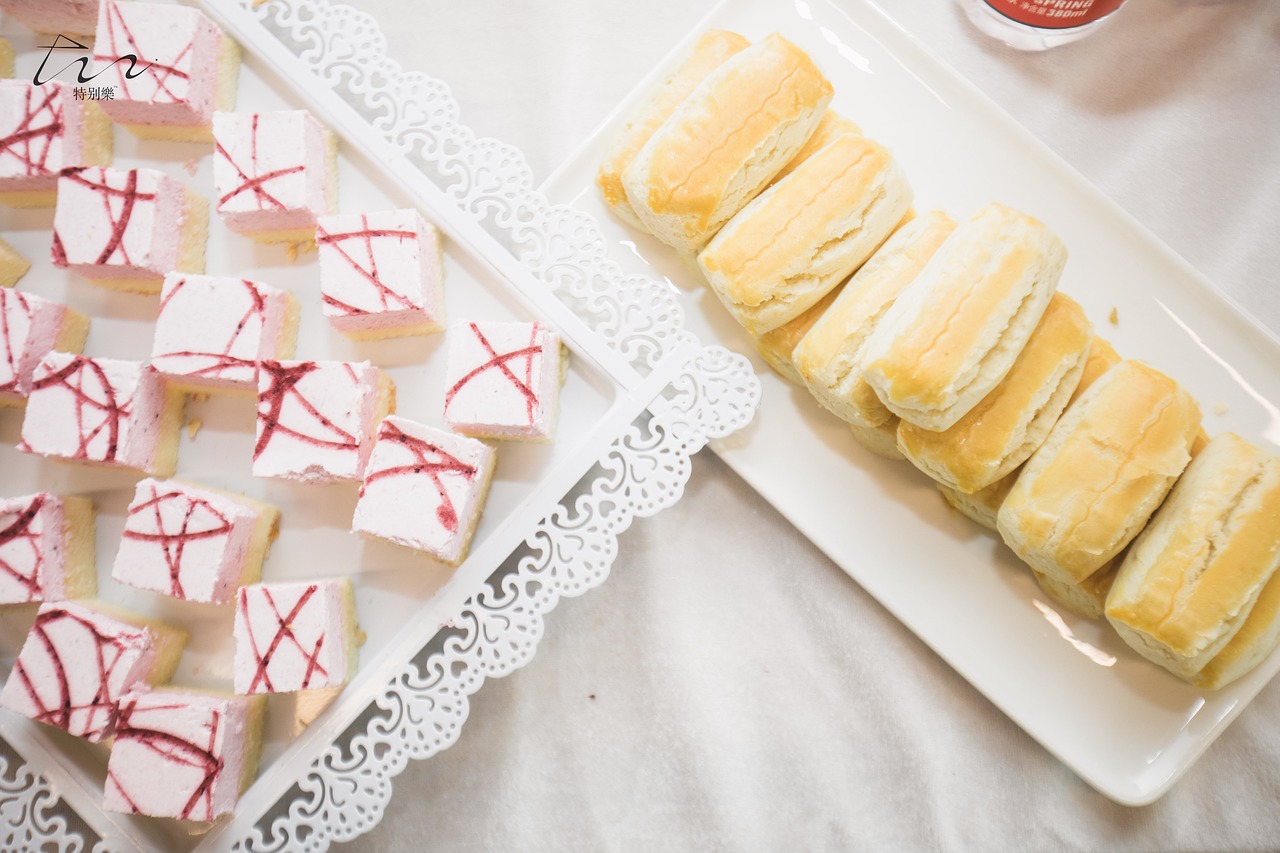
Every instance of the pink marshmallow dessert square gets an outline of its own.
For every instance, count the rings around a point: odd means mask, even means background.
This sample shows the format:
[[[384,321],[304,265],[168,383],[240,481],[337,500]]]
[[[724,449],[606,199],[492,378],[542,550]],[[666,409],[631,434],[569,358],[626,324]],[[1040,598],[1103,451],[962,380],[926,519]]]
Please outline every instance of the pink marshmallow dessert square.
[[[299,306],[291,294],[247,279],[170,272],[164,279],[151,356],[151,365],[184,391],[226,391],[256,394],[259,361],[291,358],[296,340]]]
[[[139,482],[128,510],[121,542],[113,566],[112,577],[120,583],[190,601],[218,604],[231,602],[239,585],[258,581],[264,556],[280,514],[274,507],[237,495],[171,480],[165,481],[148,478]]]
[[[97,19],[94,58],[97,67],[103,69],[94,83],[112,87],[116,97],[99,102],[110,118],[141,135],[193,141],[211,139],[211,122],[215,108],[230,109],[234,102],[235,79],[238,68],[238,49],[202,11],[181,5],[103,0]],[[137,67],[124,59],[137,56]]]
[[[498,439],[546,440],[553,434],[559,407],[559,392],[565,368],[559,336],[542,323],[458,321],[452,324],[448,332],[447,385],[444,408],[444,419],[450,428],[465,435]]]
[[[217,211],[227,228],[266,242],[314,242],[317,219],[332,212],[336,202],[335,139],[306,110],[251,113],[243,112],[216,112],[213,117],[215,198]]]
[[[68,497],[42,492],[24,496],[0,500],[0,605],[92,597],[96,592],[96,567],[94,561],[94,510],[91,500],[79,497]]]
[[[463,560],[483,508],[496,460],[496,451],[482,441],[457,435],[393,415],[381,422],[370,462],[362,483],[351,530],[427,553],[454,566]]]
[[[126,170],[95,167],[64,172],[58,179],[58,196],[53,225],[52,259],[55,266],[68,269],[98,283],[124,290],[151,293],[159,292],[165,274],[175,270],[202,272],[207,231],[207,206],[203,199],[160,171],[143,168]]]
[[[42,604],[0,696],[1,706],[90,741],[100,741],[113,733],[120,697],[136,686],[163,683],[172,675],[186,641],[186,633],[158,623],[148,623],[96,603],[69,601]]]
[[[104,807],[111,811],[208,823],[234,810],[241,792],[254,777],[260,748],[264,699],[171,689],[127,693],[120,701],[114,740],[107,768]]]
[[[378,422],[394,407],[394,388],[388,375],[369,362],[354,363],[327,361],[264,361],[259,365],[256,437],[252,468],[254,476],[282,478],[310,483],[326,483],[359,480],[369,458]]]
[[[434,333],[443,329],[443,273],[439,231],[413,209],[320,217],[316,233],[323,311],[334,329],[353,338],[376,338]]]
[[[28,293],[0,287],[0,406],[18,406],[24,404],[31,387],[32,377],[37,364],[52,350],[77,353],[82,349],[89,327],[89,319],[84,315],[59,303]]]
[[[52,204],[59,174],[63,170],[109,163],[111,156],[110,123],[94,102],[73,99],[72,88],[54,80],[38,85],[27,81],[0,79],[0,200],[14,206],[48,206]]]
[[[52,351],[35,368],[22,426],[20,450],[54,459],[135,469],[156,476],[170,476],[176,467],[179,429],[183,410],[181,393],[169,387],[161,375],[141,362],[87,357]]]
[[[243,695],[292,692],[337,687],[346,683],[354,673],[359,641],[352,584],[348,578],[305,582],[267,583],[243,587],[238,591],[234,627],[235,648],[233,677],[235,693]]]
[[[0,0],[0,8],[4,13],[39,33],[74,35],[93,35],[99,7],[100,0]]]

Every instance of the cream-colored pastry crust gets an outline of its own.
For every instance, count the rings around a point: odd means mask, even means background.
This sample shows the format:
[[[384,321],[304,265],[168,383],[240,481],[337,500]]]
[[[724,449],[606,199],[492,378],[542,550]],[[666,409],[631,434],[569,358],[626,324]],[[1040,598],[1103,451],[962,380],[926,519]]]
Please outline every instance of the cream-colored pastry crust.
[[[794,364],[812,394],[821,405],[843,420],[867,427],[878,427],[895,418],[863,376],[863,358],[867,341],[881,319],[900,293],[908,287],[955,228],[955,222],[942,211],[930,211],[903,224],[855,274],[829,309],[813,326],[792,352]]]
[[[797,169],[753,200],[729,221],[698,256],[699,268],[731,314],[752,334],[760,335],[801,315],[860,267],[900,224],[910,208],[912,197],[903,169],[884,147],[862,136],[845,133],[805,160]]]
[[[1194,399],[1171,378],[1142,363],[1125,360],[1105,373],[1063,414],[1042,446],[1027,461],[998,514],[998,528],[1007,545],[1035,570],[1067,583],[1080,583],[1117,555],[1143,528],[1190,460],[1190,450],[1200,427],[1200,410]]]
[[[623,172],[623,183],[629,203],[645,228],[663,242],[685,252],[697,251],[795,156],[814,131],[830,99],[833,88],[806,53],[775,33],[734,55],[713,71],[658,129]]]
[[[735,54],[749,46],[750,42],[737,33],[712,29],[701,36],[688,56],[671,76],[662,81],[648,99],[630,118],[624,127],[613,139],[598,170],[596,181],[607,204],[615,215],[634,227],[645,228],[632,209],[623,186],[622,175],[626,168],[658,129],[710,73]]]
[[[1026,461],[1047,437],[1077,386],[1086,363],[1093,330],[1080,305],[1062,293],[1056,293],[1006,378],[974,407],[950,427],[939,432],[903,421],[897,435],[900,450],[916,467],[939,482],[966,493],[976,492],[998,481]]]
[[[1056,288],[1066,260],[1066,247],[1044,224],[1030,216],[997,203],[989,203],[957,228],[921,273],[888,310],[867,345],[864,368],[867,379],[888,408],[907,421],[938,431],[950,427],[1004,379],[1032,332]]]
[[[1211,439],[1207,447],[1194,459],[1149,524],[1134,541],[1106,601],[1106,615],[1125,641],[1142,655],[1184,678],[1192,678],[1221,651],[1244,625],[1262,591],[1280,565],[1280,458],[1233,434],[1225,432]],[[1255,640],[1271,632],[1254,628]]]

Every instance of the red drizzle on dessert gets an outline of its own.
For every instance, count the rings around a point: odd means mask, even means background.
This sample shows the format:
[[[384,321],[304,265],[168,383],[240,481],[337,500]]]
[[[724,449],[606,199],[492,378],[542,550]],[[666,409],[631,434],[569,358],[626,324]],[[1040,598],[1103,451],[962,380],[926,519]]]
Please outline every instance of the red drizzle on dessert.
[[[498,371],[525,400],[528,422],[533,424],[538,403],[538,397],[532,386],[532,376],[535,363],[541,358],[542,349],[535,343],[542,327],[538,322],[531,325],[529,344],[523,348],[499,354],[474,321],[469,327],[490,358],[461,377],[446,393],[445,404],[446,411],[460,390],[473,379],[490,371]],[[523,358],[523,380],[513,372],[508,363]]]
[[[17,511],[0,513],[0,573],[9,578],[25,589],[29,600],[38,599],[42,592],[41,573],[44,561],[40,532],[35,529],[35,521],[45,502],[45,495],[34,495],[28,505]]]
[[[281,613],[269,589],[265,587],[257,587],[252,590],[243,588],[239,591],[239,606],[255,663],[255,673],[245,693],[274,692],[269,669],[282,644],[288,644],[302,657],[306,665],[299,689],[308,689],[314,676],[324,679],[329,674],[318,661],[326,641],[326,633],[321,631],[309,649],[297,636],[294,629],[294,623],[317,591],[317,586],[313,584],[307,586],[287,614]],[[250,617],[249,594],[261,597],[274,615],[275,632],[264,649],[253,632],[253,623]]]
[[[116,668],[125,658],[124,653],[134,638],[106,631],[89,619],[60,607],[45,607],[39,612],[27,643],[37,643],[57,686],[51,701],[45,702],[36,684],[44,672],[32,675],[25,644],[11,676],[22,684],[32,705],[31,718],[92,740],[99,739],[108,733],[115,719],[119,696],[111,687]],[[67,667],[75,667],[78,672],[86,669],[90,661],[93,667],[92,684],[86,687],[72,686]],[[92,646],[87,655],[84,647],[86,640]],[[71,654],[73,659],[64,662],[64,654]],[[55,634],[64,639],[60,645],[55,638]]]
[[[477,469],[473,466],[463,462],[434,444],[407,434],[393,424],[384,421],[380,430],[380,440],[393,441],[403,446],[414,460],[410,463],[391,467],[367,474],[360,490],[361,497],[369,485],[382,479],[399,476],[428,476],[441,499],[436,511],[440,523],[451,533],[455,533],[459,527],[457,513],[443,481],[444,476],[459,476],[469,481],[476,477]]]
[[[169,570],[170,594],[176,597],[185,598],[182,580],[184,550],[191,542],[229,535],[232,528],[230,520],[205,500],[177,491],[162,491],[153,484],[150,498],[140,503],[131,505],[123,534],[124,538],[152,544],[163,552],[165,562]]]
[[[138,61],[147,63],[146,68],[130,77],[128,61],[115,79],[122,90],[124,100],[148,100],[159,103],[184,103],[189,74],[179,67],[194,49],[194,39],[185,43],[167,64],[155,61],[154,50],[144,51],[129,28],[119,4],[109,1],[106,12],[106,51],[100,51],[105,46],[101,38],[95,45],[94,61],[106,64],[120,61],[120,57],[131,56],[138,57]],[[154,91],[145,94],[135,91],[142,86],[154,87]],[[171,87],[171,80],[177,84]]]
[[[0,140],[0,163],[8,176],[15,176],[15,170],[6,161],[10,159],[16,160],[21,170],[20,174],[27,177],[47,176],[55,173],[62,165],[59,157],[50,164],[56,142],[64,131],[63,117],[62,90],[57,84],[45,87],[27,86],[23,114],[12,131]]]
[[[237,164],[223,145],[215,140],[215,153],[227,162],[238,175],[241,182],[219,198],[218,203],[220,208],[230,200],[244,193],[251,193],[256,201],[259,210],[286,210],[286,205],[268,191],[265,185],[280,177],[302,171],[306,167],[302,164],[273,170],[259,174],[257,145],[259,114],[253,114],[251,118],[250,139],[250,162],[247,167]]]
[[[314,446],[359,451],[359,441],[354,435],[338,426],[311,401],[306,398],[297,387],[306,376],[321,367],[315,362],[283,363],[263,360],[258,369],[269,377],[269,387],[260,391],[258,401],[259,433],[254,452],[254,459],[259,457],[273,438],[279,435],[285,435]],[[285,404],[288,399],[293,399],[301,411],[307,414],[324,435],[316,436],[305,433],[294,427],[284,424],[281,417]],[[342,363],[355,388],[360,384],[351,365]]]
[[[92,359],[76,355],[70,362],[60,369],[34,380],[32,384],[33,392],[55,387],[63,387],[73,396],[78,438],[78,445],[70,457],[81,460],[116,461],[120,448],[121,433],[129,417],[132,397],[120,401],[103,367]],[[101,441],[101,449],[91,453],[91,444]]]
[[[216,753],[217,739],[221,723],[221,713],[215,709],[208,709],[207,742],[202,744],[134,721],[138,716],[182,710],[186,705],[147,705],[138,710],[138,698],[130,698],[121,703],[116,728],[117,743],[126,741],[141,745],[168,763],[180,768],[196,768],[201,776],[177,817],[182,819],[208,821],[213,818],[213,788],[224,768],[224,762]],[[143,813],[136,800],[128,795],[119,778],[113,772],[108,773],[109,782],[134,813]]]
[[[373,288],[375,298],[383,311],[406,309],[414,309],[420,307],[407,297],[391,289],[382,281],[378,271],[374,243],[378,239],[402,241],[416,239],[417,235],[413,230],[369,229],[367,216],[361,214],[362,229],[357,231],[334,233],[326,232],[322,225],[317,226],[317,244],[330,246]],[[324,303],[346,314],[355,315],[373,313],[370,309],[351,305],[326,293],[322,295]],[[363,254],[367,259],[367,266],[359,260],[344,245],[347,241],[363,245]]]
[[[133,265],[124,244],[124,238],[132,217],[141,203],[154,202],[157,194],[138,191],[138,170],[128,170],[123,172],[109,171],[100,167],[66,170],[63,176],[99,194],[110,229],[106,240],[93,264],[102,265],[112,262],[124,265]],[[66,252],[60,235],[55,226],[52,255],[55,266],[63,267],[67,266]],[[109,179],[113,175],[124,175],[124,187],[112,186]]]
[[[4,287],[0,292],[0,354],[5,362],[0,367],[0,392],[22,392],[19,386],[21,362],[24,353],[26,340],[34,314],[32,307],[23,293]],[[16,328],[18,319],[24,320],[22,328]]]
[[[247,330],[258,331],[265,326],[267,309],[264,296],[251,281],[240,279],[249,299],[248,306],[235,325],[228,340],[219,352],[185,350],[153,355],[153,361],[172,358],[185,358],[206,359],[210,362],[202,367],[181,370],[182,375],[218,378],[231,378],[240,368],[251,367],[256,369],[259,361],[255,358],[247,358],[231,354]],[[188,283],[188,279],[182,278],[161,300],[161,313]]]

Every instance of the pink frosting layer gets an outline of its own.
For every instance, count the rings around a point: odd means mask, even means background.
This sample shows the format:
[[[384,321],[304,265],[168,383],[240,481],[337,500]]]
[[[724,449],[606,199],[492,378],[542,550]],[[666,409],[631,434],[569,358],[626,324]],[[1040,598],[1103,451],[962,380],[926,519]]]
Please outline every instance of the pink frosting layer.
[[[104,796],[104,807],[112,811],[206,822],[235,810],[244,765],[250,702],[245,697],[217,696],[167,689],[129,693],[121,699]]]
[[[444,418],[451,428],[464,434],[500,438],[546,439],[553,432],[558,408],[562,356],[559,336],[539,322],[519,323],[461,321],[450,327]]]
[[[137,362],[108,359],[96,359],[54,351],[48,354],[36,368],[22,426],[21,450],[48,457],[149,470],[161,437],[162,413],[170,402],[163,378],[150,367]]]
[[[151,362],[158,371],[190,385],[256,391],[257,364],[260,360],[278,358],[286,343],[284,337],[290,297],[282,291],[245,279],[177,273],[166,275],[161,296],[161,307],[156,323]]]
[[[335,329],[344,332],[380,332],[407,326],[420,326],[432,331],[442,327],[444,311],[439,235],[436,229],[424,220],[418,212],[410,209],[321,217],[316,228],[323,312]]]
[[[186,221],[184,185],[155,170],[93,167],[65,172],[58,180],[58,194],[54,220],[52,258],[55,265],[98,279],[158,279],[178,266],[182,227]]]
[[[0,288],[0,400],[18,401],[29,395],[33,373],[40,360],[54,348],[67,316],[67,307],[35,295],[7,288]]]
[[[215,143],[214,176],[218,212],[231,230],[249,233],[315,228],[317,217],[327,214],[333,206],[335,193],[329,175],[329,152],[327,132],[305,110],[256,113],[215,112],[213,120]]]
[[[348,658],[347,638],[355,628],[347,624],[344,596],[350,594],[349,581],[327,580],[310,582],[261,584],[243,587],[238,592],[234,627],[235,651],[233,680],[237,694],[275,693],[337,686],[346,683],[351,662]]]
[[[215,107],[221,35],[216,26],[200,11],[175,5],[105,0],[98,15],[94,57],[98,67],[106,69],[95,82],[116,88],[116,96],[99,104],[114,121],[144,125],[209,126]],[[129,55],[138,57],[137,69],[119,58]]]
[[[0,79],[0,192],[25,192],[54,190],[61,169],[83,166],[83,114],[86,106],[72,98],[70,88],[54,80],[38,86],[26,81]]]
[[[121,543],[114,562],[112,576],[117,582],[186,600],[220,604],[230,602],[243,572],[259,513],[224,495],[179,482],[145,479],[138,484],[127,515]]]
[[[146,680],[157,658],[156,639],[149,629],[136,627],[75,601],[43,604],[0,696],[0,705],[44,723],[96,742],[111,734],[114,725],[119,698],[128,690]]]
[[[380,369],[367,362],[265,361],[260,364],[255,448],[252,469],[254,476],[283,478],[315,483],[359,480],[372,449],[377,422]]]
[[[0,501],[0,604],[11,604],[47,600],[60,600],[66,596],[66,556],[68,534],[65,524],[62,498],[50,493],[39,493]]]
[[[493,448],[478,440],[457,435],[396,416],[389,416],[381,423],[375,448],[363,481],[351,529],[420,550],[451,564],[458,562],[481,513],[482,501],[495,459]]]
[[[40,33],[90,35],[94,34],[100,0],[5,0],[3,7],[5,13]]]

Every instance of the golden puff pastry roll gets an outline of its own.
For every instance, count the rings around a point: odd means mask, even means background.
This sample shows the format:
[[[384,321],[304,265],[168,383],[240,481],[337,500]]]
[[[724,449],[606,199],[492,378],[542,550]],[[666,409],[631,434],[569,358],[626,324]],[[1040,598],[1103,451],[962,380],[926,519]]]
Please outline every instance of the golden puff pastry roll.
[[[989,203],[959,225],[914,282],[899,297],[881,320],[867,345],[864,361],[865,377],[888,408],[908,422],[936,431],[949,428],[996,387],[1009,371],[1039,321],[1056,287],[1066,260],[1066,247],[1042,222],[998,203]]]
[[[1033,569],[1063,583],[1079,583],[1097,571],[1129,544],[1151,517],[1190,460],[1190,450],[1200,427],[1200,409],[1190,395],[1169,377],[1138,361],[1122,361],[1097,380],[1060,418],[1041,447],[1026,462],[998,514],[998,529],[1007,545]]]
[[[774,371],[790,382],[803,387],[804,382],[794,363],[793,356],[796,345],[822,316],[838,296],[842,289],[838,287],[824,297],[821,301],[793,320],[754,338],[757,350]]]
[[[1189,679],[1196,686],[1208,689],[1217,689],[1234,681],[1246,674],[1260,663],[1280,644],[1280,571],[1276,571],[1262,590],[1244,622],[1228,643],[1193,676]]]
[[[870,428],[879,427],[897,418],[881,401],[864,377],[863,363],[866,344],[876,326],[900,293],[910,285],[955,228],[955,222],[942,211],[930,211],[903,224],[853,276],[835,301],[798,344],[793,353],[793,361],[804,382],[819,404],[847,422]]]
[[[776,33],[735,54],[708,75],[655,132],[623,172],[623,185],[630,205],[646,229],[668,245],[686,253],[696,252],[735,214],[745,206],[793,158],[815,130],[831,98],[833,88],[807,54]]]
[[[997,522],[999,510],[1021,471],[1021,466],[994,483],[972,493],[965,493],[941,483],[937,486],[950,505],[980,525],[993,531],[998,531]],[[1120,361],[1113,347],[1106,341],[1095,335],[1091,340],[1088,357],[1078,383],[1071,397],[1071,403],[1108,370]],[[1101,616],[1101,606],[1099,602],[1098,616]],[[1037,580],[1044,576],[1037,574]]]
[[[1106,616],[1127,644],[1145,657],[1185,679],[1192,679],[1229,644],[1251,615],[1251,611],[1280,564],[1280,458],[1233,434],[1225,433],[1212,438],[1175,485],[1168,498],[1134,542],[1106,599]],[[1255,636],[1270,642],[1270,628]]]
[[[811,136],[799,151],[774,178],[774,184],[793,172],[799,165],[840,136],[845,134],[862,135],[860,127],[851,120],[828,108]]]
[[[902,452],[916,467],[940,483],[965,493],[973,493],[989,486],[1019,467],[1041,445],[1067,406],[1084,370],[1093,335],[1092,327],[1079,304],[1061,292],[1055,294],[1010,371],[999,385],[950,427],[937,432],[903,421],[896,436]]]
[[[759,335],[783,324],[805,312],[862,265],[893,232],[911,208],[911,191],[901,167],[884,147],[864,137],[845,134],[810,157],[785,179],[772,186],[733,217],[698,256],[698,263],[706,279],[728,310],[751,334]]]
[[[645,230],[626,197],[622,177],[626,168],[658,129],[710,73],[732,56],[749,46],[750,42],[738,33],[714,29],[706,32],[698,40],[690,53],[672,75],[661,82],[641,107],[636,110],[623,128],[613,139],[598,170],[596,181],[607,204],[614,214],[632,226]]]

